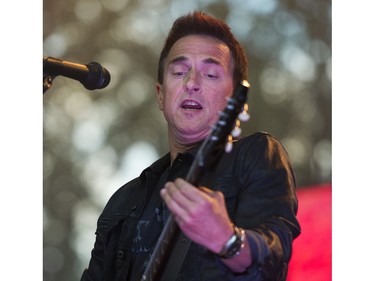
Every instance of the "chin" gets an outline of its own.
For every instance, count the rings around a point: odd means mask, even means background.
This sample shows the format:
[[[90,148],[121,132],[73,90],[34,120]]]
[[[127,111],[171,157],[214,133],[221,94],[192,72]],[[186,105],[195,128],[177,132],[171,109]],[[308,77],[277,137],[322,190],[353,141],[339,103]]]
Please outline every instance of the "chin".
[[[184,144],[189,144],[189,145],[201,142],[203,140],[208,136],[211,130],[209,128],[203,131],[195,132],[189,131],[191,132],[185,132],[181,137],[181,141],[182,139]]]

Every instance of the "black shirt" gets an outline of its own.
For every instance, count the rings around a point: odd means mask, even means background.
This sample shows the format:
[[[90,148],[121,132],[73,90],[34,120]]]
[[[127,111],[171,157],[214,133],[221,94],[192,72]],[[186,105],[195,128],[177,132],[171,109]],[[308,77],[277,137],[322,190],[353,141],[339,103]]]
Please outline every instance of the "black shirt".
[[[179,177],[184,178],[188,171],[193,160],[193,155],[189,153],[182,154],[178,154],[171,167],[168,167],[161,175],[152,193],[152,195],[137,224],[132,246],[131,261],[128,280],[133,281],[139,281],[143,273],[152,254],[159,236],[161,233],[169,215],[169,211],[160,195],[160,191],[164,186],[167,181],[171,181]]]

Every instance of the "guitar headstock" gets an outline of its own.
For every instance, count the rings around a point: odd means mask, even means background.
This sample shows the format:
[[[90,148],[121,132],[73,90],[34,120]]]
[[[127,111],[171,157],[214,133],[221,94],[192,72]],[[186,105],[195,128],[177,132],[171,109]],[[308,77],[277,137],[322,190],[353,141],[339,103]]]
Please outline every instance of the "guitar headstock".
[[[235,89],[232,97],[228,98],[226,106],[223,111],[219,113],[219,118],[215,125],[213,126],[210,134],[201,145],[197,153],[191,168],[186,178],[186,180],[193,184],[196,184],[202,169],[206,165],[215,157],[216,152],[220,151],[226,145],[225,149],[228,153],[231,149],[233,136],[231,134],[233,130],[239,130],[239,126],[235,126],[237,122],[238,125],[241,120],[236,118],[241,118],[244,120],[249,119],[247,112],[247,106],[245,106],[247,99],[247,95],[250,84],[244,79]],[[227,145],[227,140],[229,141]]]
[[[243,105],[242,112],[239,113],[235,122],[235,124],[234,128],[231,133],[231,134],[228,135],[227,143],[225,147],[225,151],[228,153],[232,150],[233,144],[233,138],[239,138],[242,132],[242,129],[240,128],[241,122],[246,122],[250,119],[250,115],[248,111],[248,105],[249,104],[245,103]],[[244,82],[246,87],[250,87],[250,84],[245,80],[244,79],[243,84]]]
[[[224,110],[219,113],[219,119],[213,128],[211,133],[210,140],[216,142],[218,146],[220,144],[224,145],[226,141],[225,151],[230,152],[232,148],[232,144],[233,138],[238,138],[241,133],[240,123],[248,121],[250,118],[248,111],[248,106],[246,103],[247,99],[247,95],[250,85],[248,81],[244,80],[236,87],[232,97],[228,98],[227,104]]]

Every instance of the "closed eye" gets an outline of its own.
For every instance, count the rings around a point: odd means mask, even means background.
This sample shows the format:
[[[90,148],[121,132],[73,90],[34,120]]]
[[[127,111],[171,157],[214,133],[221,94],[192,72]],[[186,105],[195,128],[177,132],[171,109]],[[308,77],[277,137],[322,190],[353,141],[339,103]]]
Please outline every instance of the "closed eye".
[[[172,75],[178,77],[186,75],[187,72],[185,71],[176,71],[172,73]]]
[[[214,74],[206,73],[208,74],[203,74],[203,76],[210,78],[214,78],[212,79],[217,78],[218,78],[218,76]]]
[[[202,73],[202,76],[210,79],[217,79],[219,76],[215,73]]]

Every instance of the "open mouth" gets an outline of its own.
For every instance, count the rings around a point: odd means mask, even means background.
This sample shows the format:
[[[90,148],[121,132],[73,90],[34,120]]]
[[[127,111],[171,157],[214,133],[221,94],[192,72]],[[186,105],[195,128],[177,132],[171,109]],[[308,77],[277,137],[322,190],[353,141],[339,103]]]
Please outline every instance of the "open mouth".
[[[184,109],[192,110],[196,110],[203,109],[203,108],[200,103],[196,102],[198,101],[190,100],[184,100],[181,105],[180,107]]]

